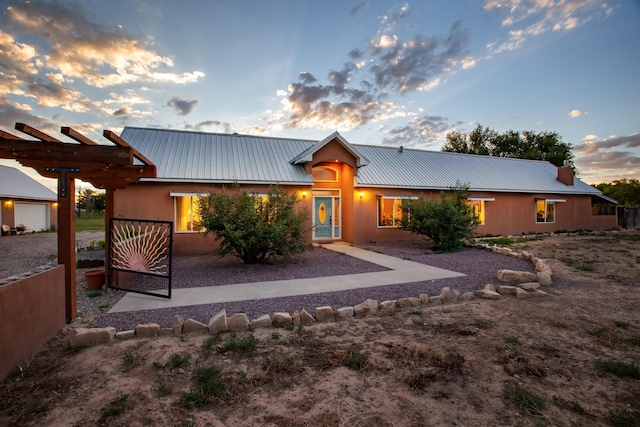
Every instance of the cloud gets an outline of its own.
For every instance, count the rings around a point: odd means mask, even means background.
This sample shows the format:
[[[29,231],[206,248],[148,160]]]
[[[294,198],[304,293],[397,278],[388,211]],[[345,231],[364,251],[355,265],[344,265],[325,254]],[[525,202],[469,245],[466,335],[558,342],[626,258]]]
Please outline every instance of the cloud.
[[[93,102],[79,92],[54,82],[42,82],[37,80],[27,85],[28,91],[27,96],[35,98],[39,107],[60,107],[68,111],[81,112],[86,112],[92,110],[94,106]]]
[[[50,47],[48,52],[40,53],[32,46],[20,43],[7,33],[0,33],[0,52],[8,52],[1,55],[12,55],[12,62],[17,64],[12,70],[6,69],[20,79],[37,73],[44,66],[68,78],[77,78],[92,86],[105,87],[120,84],[145,81],[151,82],[183,84],[199,80],[206,75],[202,72],[172,73],[165,70],[174,67],[173,61],[153,50],[150,42],[132,36],[120,29],[108,29],[99,23],[90,21],[87,13],[80,4],[63,4],[59,2],[30,1],[32,2],[13,2],[5,10],[5,27],[17,33],[24,33],[32,37],[38,37]]]
[[[502,19],[501,23],[503,28],[511,28],[508,32],[508,37],[506,41],[489,43],[485,45],[491,54],[514,50],[522,47],[527,40],[551,31],[568,31],[579,27],[594,19],[605,18],[615,9],[602,1],[593,0],[485,0],[483,9],[486,13],[498,15]]]
[[[640,133],[634,133],[624,136],[611,136],[607,138],[601,139],[595,135],[587,135],[583,140],[583,144],[573,147],[576,154],[576,165],[581,173],[581,178],[591,182],[601,182],[624,178],[640,178],[640,156],[637,150],[640,146]]]
[[[640,147],[640,133],[635,133],[625,136],[612,136],[598,141],[598,137],[594,135],[589,135],[583,139],[583,144],[574,147],[575,152],[580,155],[585,155],[603,151],[618,147],[631,148],[636,148]]]
[[[369,6],[368,2],[364,2],[359,4],[352,9],[350,10],[349,15],[351,19],[355,19],[360,12],[361,12]]]
[[[166,106],[173,108],[177,115],[184,116],[190,114],[198,103],[198,100],[191,100],[185,99],[178,97],[173,97],[167,102]]]
[[[349,60],[340,69],[328,70],[325,81],[308,71],[300,72],[297,82],[290,83],[285,97],[282,91],[278,91],[278,96],[283,97],[280,111],[270,114],[267,120],[271,128],[306,128],[347,130],[388,119],[407,116],[401,106],[388,100],[391,94],[402,95],[414,92],[429,91],[441,84],[443,75],[475,66],[475,59],[469,55],[469,33],[460,22],[455,22],[447,34],[428,37],[418,34],[404,40],[392,32],[393,28],[409,15],[409,6],[405,3],[401,7],[382,17],[380,27],[367,46],[352,48],[347,55]]]
[[[575,118],[584,115],[589,113],[581,111],[580,110],[574,109],[567,115],[570,117]]]
[[[439,116],[434,116],[424,115],[421,117],[415,117],[409,120],[405,126],[385,130],[384,132],[387,136],[382,140],[382,144],[386,145],[411,147],[432,145],[436,141],[444,138],[445,133],[453,127],[453,124],[449,123],[447,118]]]

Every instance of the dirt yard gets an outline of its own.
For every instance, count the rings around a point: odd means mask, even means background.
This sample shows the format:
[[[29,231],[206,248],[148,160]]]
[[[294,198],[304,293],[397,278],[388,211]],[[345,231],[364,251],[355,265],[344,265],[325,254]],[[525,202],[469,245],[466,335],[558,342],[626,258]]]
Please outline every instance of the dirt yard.
[[[546,289],[550,296],[518,300],[507,295],[498,300],[480,300],[442,305],[426,305],[349,320],[290,329],[261,329],[239,334],[163,336],[149,339],[116,340],[113,344],[81,349],[68,349],[65,334],[58,335],[32,362],[0,383],[0,425],[23,426],[145,425],[190,426],[527,426],[640,425],[640,232],[622,232],[603,235],[548,236],[502,242],[512,249],[527,250],[548,261],[554,271],[555,286]]]

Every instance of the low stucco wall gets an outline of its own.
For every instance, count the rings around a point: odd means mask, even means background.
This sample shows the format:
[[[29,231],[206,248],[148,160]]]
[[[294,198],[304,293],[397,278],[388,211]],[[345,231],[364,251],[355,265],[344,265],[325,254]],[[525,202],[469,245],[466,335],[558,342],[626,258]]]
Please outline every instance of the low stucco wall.
[[[43,347],[48,341],[52,339],[65,324],[65,272],[63,264],[52,268],[0,286],[0,346],[2,353],[0,360],[0,381],[17,366],[23,365]]]

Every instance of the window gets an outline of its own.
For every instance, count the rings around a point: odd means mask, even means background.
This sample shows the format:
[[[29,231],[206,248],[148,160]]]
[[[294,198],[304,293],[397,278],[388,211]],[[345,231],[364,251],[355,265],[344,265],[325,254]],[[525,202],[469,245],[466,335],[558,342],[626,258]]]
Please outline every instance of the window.
[[[378,196],[378,227],[400,227],[403,219],[408,217],[408,213],[402,209],[403,200],[410,198],[408,197]]]
[[[318,166],[312,168],[312,175],[315,181],[326,182],[338,182],[338,171],[332,168],[324,166]]]
[[[180,195],[175,197],[175,226],[177,232],[197,232],[201,230],[199,223],[200,217],[198,213],[199,209],[199,199],[202,197],[198,195]]]
[[[555,201],[553,201],[542,199],[536,199],[536,223],[555,223]]]
[[[470,201],[472,205],[473,214],[477,224],[480,225],[484,225],[485,221],[485,201],[483,200],[470,200]]]

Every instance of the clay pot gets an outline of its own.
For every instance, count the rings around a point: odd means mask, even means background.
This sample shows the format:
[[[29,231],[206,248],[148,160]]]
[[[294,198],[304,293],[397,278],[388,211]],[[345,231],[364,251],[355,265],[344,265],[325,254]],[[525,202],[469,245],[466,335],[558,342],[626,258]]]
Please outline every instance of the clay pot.
[[[105,283],[105,274],[104,270],[91,270],[83,273],[86,279],[87,285],[87,289],[92,290],[98,290],[102,289]]]

